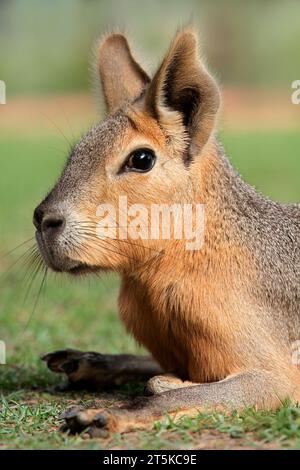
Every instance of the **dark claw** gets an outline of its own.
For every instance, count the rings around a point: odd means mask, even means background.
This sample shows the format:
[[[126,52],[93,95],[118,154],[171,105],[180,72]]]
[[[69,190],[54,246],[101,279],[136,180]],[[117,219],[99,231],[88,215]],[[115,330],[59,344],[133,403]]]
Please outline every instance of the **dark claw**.
[[[67,410],[59,416],[59,419],[61,419],[65,420],[65,424],[64,422],[59,430],[63,432],[69,431],[71,434],[75,434],[80,433],[86,429],[87,425],[87,423],[80,419],[80,412],[83,411],[83,408],[76,407],[69,410]]]
[[[54,352],[45,354],[40,357],[41,360],[47,362],[53,360],[62,360],[72,355],[74,357],[82,355],[82,352],[74,349],[68,348],[66,349],[58,350]]]
[[[76,434],[80,433],[86,429],[87,427],[87,423],[85,422],[81,422],[76,412],[73,416],[65,418],[66,422],[66,425],[69,430],[71,434]]]
[[[71,434],[78,434],[85,430],[86,428],[87,427],[83,425],[74,417],[75,418],[67,419],[66,422],[67,428],[68,428]]]
[[[41,356],[40,357],[40,358],[42,361],[47,362],[53,355],[53,353],[48,353],[46,354],[45,354]]]
[[[99,413],[94,417],[93,422],[97,428],[102,428],[106,426],[108,422],[107,417],[101,413]]]
[[[79,365],[77,360],[69,360],[71,361],[67,361],[60,365],[60,367],[66,374],[70,374],[77,371]]]
[[[64,419],[69,419],[75,417],[78,413],[79,412],[83,410],[83,408],[77,407],[64,411],[59,417],[59,419],[63,420]]]
[[[59,432],[68,432],[69,430],[68,425],[65,423],[63,423],[59,428]]]
[[[143,391],[143,395],[147,397],[152,396],[154,395],[153,391],[151,391],[150,387],[146,384],[144,387]]]
[[[41,356],[40,359],[45,362],[51,361],[53,359],[60,359],[66,356],[68,354],[65,354],[71,350],[59,350],[52,353],[48,353]]]

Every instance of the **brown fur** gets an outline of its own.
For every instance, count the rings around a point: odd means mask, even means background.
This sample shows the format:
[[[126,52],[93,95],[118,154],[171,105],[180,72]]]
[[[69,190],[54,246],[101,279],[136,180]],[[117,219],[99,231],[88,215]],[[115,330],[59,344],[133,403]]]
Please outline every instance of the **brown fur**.
[[[109,36],[100,44],[98,64],[109,116],[102,124],[92,129],[74,149],[59,182],[38,209],[36,223],[39,233],[45,212],[63,211],[67,221],[65,230],[59,237],[49,238],[42,233],[41,251],[47,263],[54,269],[74,273],[108,269],[118,271],[122,278],[119,300],[120,318],[139,343],[143,344],[163,370],[178,377],[178,390],[172,390],[176,381],[165,381],[160,389],[170,386],[170,390],[135,404],[132,410],[113,413],[100,413],[101,426],[95,422],[100,410],[67,414],[66,419],[70,428],[75,430],[92,426],[123,431],[135,426],[142,426],[167,412],[192,413],[207,406],[219,407],[251,405],[263,408],[275,408],[287,397],[298,402],[300,395],[300,377],[298,368],[291,362],[291,344],[299,336],[300,212],[298,205],[285,206],[269,201],[241,180],[229,163],[214,135],[214,130],[219,102],[219,93],[214,81],[197,57],[197,38],[194,32],[188,29],[177,34],[161,66],[152,81],[134,60],[125,37],[118,35]],[[119,195],[127,195],[128,204],[200,203],[205,205],[205,231],[203,248],[198,251],[186,251],[185,240],[121,240],[117,237],[101,240],[93,235],[97,224],[96,209],[102,202],[117,206]],[[95,379],[99,369],[81,353],[76,353],[76,374],[67,371],[69,362],[74,360],[73,353],[67,353],[63,358],[51,355],[46,358],[50,368],[57,371],[65,370],[71,381],[90,379],[99,384],[116,383],[120,373],[119,367],[109,378]],[[148,173],[119,173],[124,161],[133,150],[144,147],[152,148],[157,156],[156,166]],[[133,376],[132,363],[123,358],[118,365],[122,371],[122,381]],[[135,370],[141,373],[143,362]]]

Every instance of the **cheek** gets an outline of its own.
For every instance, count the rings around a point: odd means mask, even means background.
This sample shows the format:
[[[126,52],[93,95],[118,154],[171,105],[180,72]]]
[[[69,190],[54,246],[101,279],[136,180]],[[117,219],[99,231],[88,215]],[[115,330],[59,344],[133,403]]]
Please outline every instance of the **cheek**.
[[[161,192],[161,189],[158,190],[157,185],[155,184],[150,176],[133,174],[128,176],[115,188],[115,192],[113,196],[113,200],[117,206],[121,200],[127,200],[128,205],[137,204],[147,204],[154,199],[158,197],[158,193]]]
[[[122,207],[137,204],[142,204],[146,206],[157,203],[166,203],[164,204],[172,203],[177,191],[176,185],[160,176],[152,176],[149,172],[149,176],[132,174],[127,176],[124,180],[112,185],[107,199],[113,206],[117,208],[121,205]]]
[[[91,221],[96,221],[97,208],[97,204],[95,203],[84,203],[79,207],[80,217],[81,222],[83,223],[87,221],[93,222]]]

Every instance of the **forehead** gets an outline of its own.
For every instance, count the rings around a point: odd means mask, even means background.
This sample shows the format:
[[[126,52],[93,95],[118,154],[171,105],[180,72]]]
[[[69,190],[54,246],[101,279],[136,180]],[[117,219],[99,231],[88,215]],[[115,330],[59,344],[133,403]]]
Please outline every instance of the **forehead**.
[[[65,168],[64,176],[69,178],[72,177],[74,182],[80,176],[81,181],[90,177],[107,155],[118,154],[123,145],[126,147],[126,143],[133,137],[138,135],[145,136],[150,140],[160,146],[163,139],[162,133],[155,120],[151,118],[145,113],[132,107],[133,108],[127,108],[126,113],[122,112],[108,118],[98,125],[92,128],[76,145],[70,155]]]
[[[130,125],[129,119],[123,114],[120,114],[113,117],[109,117],[101,123],[93,127],[76,145],[71,153],[67,163],[67,167],[73,167],[74,165],[82,170],[86,170],[93,173],[94,168],[99,165],[99,162],[104,155],[114,150],[120,140]]]
[[[76,144],[71,152],[64,169],[58,182],[52,190],[52,197],[76,199],[81,191],[85,191],[86,187],[90,184],[94,175],[98,173],[105,161],[107,156],[118,155],[121,149],[131,142],[133,137],[140,136],[145,136],[157,145],[163,141],[162,135],[157,124],[154,119],[149,117],[143,112],[127,108],[126,113],[122,112],[118,113],[113,116],[106,119],[101,123],[95,126]]]
[[[126,132],[130,125],[130,120],[123,114],[118,114],[105,120],[101,123],[95,126],[76,144],[71,152],[64,169],[58,182],[53,189],[51,193],[52,197],[75,199],[75,188],[77,196],[90,180],[95,171],[99,166],[104,158],[109,152],[113,152]]]

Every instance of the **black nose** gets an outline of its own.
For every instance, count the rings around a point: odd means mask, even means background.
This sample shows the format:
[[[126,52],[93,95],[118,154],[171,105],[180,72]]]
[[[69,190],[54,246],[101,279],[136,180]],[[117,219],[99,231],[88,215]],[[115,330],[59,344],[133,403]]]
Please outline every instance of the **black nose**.
[[[50,231],[58,233],[62,232],[63,229],[65,224],[65,220],[64,217],[59,214],[52,213],[54,214],[51,214],[45,215],[42,221],[41,226],[42,232]]]
[[[60,214],[56,212],[52,211],[48,211],[44,210],[42,206],[38,206],[34,211],[33,222],[38,231],[45,233],[49,232],[57,234],[62,232],[65,226],[65,217]]]

